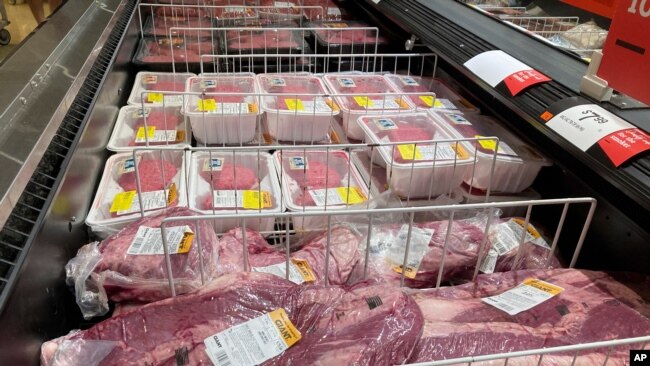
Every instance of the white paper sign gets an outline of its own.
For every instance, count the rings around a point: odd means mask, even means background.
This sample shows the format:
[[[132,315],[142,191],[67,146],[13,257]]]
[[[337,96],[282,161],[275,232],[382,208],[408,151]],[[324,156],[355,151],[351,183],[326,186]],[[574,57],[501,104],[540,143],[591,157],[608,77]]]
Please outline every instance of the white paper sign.
[[[509,76],[517,72],[531,69],[531,67],[500,50],[495,50],[482,53],[469,60],[463,65],[491,86],[494,87],[500,83]]]

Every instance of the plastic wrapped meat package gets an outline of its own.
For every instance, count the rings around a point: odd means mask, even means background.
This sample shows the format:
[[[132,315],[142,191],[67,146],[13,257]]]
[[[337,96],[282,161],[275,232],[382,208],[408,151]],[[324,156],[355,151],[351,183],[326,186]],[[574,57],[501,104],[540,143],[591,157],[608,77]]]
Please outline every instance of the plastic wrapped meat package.
[[[650,320],[639,312],[639,304],[647,304],[640,296],[605,273],[571,269],[525,270],[478,276],[476,282],[435,290],[415,290],[410,292],[420,307],[425,319],[423,335],[409,361],[411,363],[511,352],[642,336],[650,334]],[[599,348],[577,352],[573,351],[545,355],[541,364],[548,365],[627,365],[629,361],[629,345],[611,349]],[[546,300],[527,310],[514,306],[510,308],[508,292],[515,296],[527,289],[533,292],[544,290]],[[508,365],[537,365],[540,359],[538,355],[510,358]],[[503,360],[472,363],[482,365],[503,364]],[[573,357],[577,354],[577,360],[573,364]],[[513,315],[509,315],[519,310],[523,310]]]
[[[247,272],[222,276],[195,292],[150,304],[104,321],[86,330],[76,331],[43,344],[41,361],[44,365],[61,360],[68,360],[69,364],[100,364],[104,366],[130,364],[136,361],[141,364],[175,365],[177,360],[182,359],[189,365],[222,363],[242,364],[241,352],[254,358],[248,364],[275,365],[305,364],[309,365],[374,364],[391,365],[403,363],[410,357],[423,329],[423,317],[416,303],[403,292],[379,284],[363,283],[352,286],[300,286],[271,274]],[[251,329],[265,338],[245,336]],[[273,340],[273,347],[264,346],[269,340]],[[274,324],[282,324],[283,333]]]
[[[167,37],[147,38],[141,39],[139,48],[134,57],[134,64],[158,69],[171,71],[171,64],[183,65],[187,63],[198,64],[202,61],[200,55],[211,54],[215,52],[212,39],[203,39],[198,35],[196,30],[179,31],[184,33],[172,38]]]
[[[350,161],[348,153],[340,150],[314,150],[304,151],[288,149],[274,152],[276,168],[281,180],[285,207],[290,211],[298,212],[309,211],[343,210],[352,205],[359,204],[366,202],[369,196],[367,188],[355,167]],[[300,228],[312,228],[323,227],[323,216],[294,217],[294,226]]]
[[[148,72],[139,72],[136,76],[135,81],[128,100],[128,104],[139,106],[147,105],[176,106],[181,106],[183,103],[183,93],[185,90],[186,79],[196,75],[191,73],[170,73]]]
[[[442,285],[450,281],[464,281],[471,280],[476,270],[486,273],[509,271],[517,269],[534,269],[557,268],[561,266],[559,261],[550,253],[550,247],[531,223],[520,251],[520,245],[524,220],[519,218],[498,219],[500,212],[496,209],[489,220],[489,212],[466,212],[460,217],[456,217],[450,225],[449,219],[421,220],[414,222],[409,239],[409,228],[408,219],[397,214],[375,215],[371,232],[367,222],[355,222],[355,229],[366,234],[361,243],[368,243],[360,248],[363,257],[367,257],[369,261],[361,260],[350,279],[351,283],[364,279],[373,279],[399,286],[404,272],[404,286],[415,288],[425,288],[436,287],[439,274]],[[409,248],[405,271],[403,270],[407,241]],[[488,221],[491,225],[486,232]],[[496,253],[493,260],[491,251]]]
[[[376,115],[387,113],[414,112],[414,107],[408,97],[399,94],[398,90],[391,85],[382,75],[353,74],[326,74],[323,79],[331,92],[336,95],[344,94],[344,96],[337,96],[335,99],[341,109],[341,113],[343,128],[349,138],[359,140],[364,139],[364,132],[356,122],[359,117],[369,114]]]
[[[74,286],[78,304],[85,318],[103,315],[109,310],[108,301],[123,302],[133,301],[142,303],[160,300],[171,296],[162,239],[161,223],[165,218],[183,216],[195,216],[199,213],[178,207],[159,214],[134,221],[115,234],[111,235],[100,243],[91,243],[80,248],[77,255],[66,264],[66,275],[68,284]],[[173,221],[165,225],[171,272],[173,276],[176,294],[182,294],[200,287],[203,281],[207,282],[215,278],[217,273],[217,238],[209,221]]]
[[[103,175],[88,215],[85,222],[97,236],[105,237],[118,231],[129,223],[141,218],[140,200],[137,186],[135,169],[137,164],[138,173],[145,216],[150,216],[167,208],[187,205],[185,178],[185,152],[181,150],[144,151],[137,153],[134,161],[132,153],[120,153],[113,155],[107,160]]]
[[[419,92],[432,93],[436,95],[427,94],[418,96],[416,95],[410,95],[411,100],[418,110],[426,110],[459,111],[463,114],[481,114],[479,109],[457,93],[443,81],[436,78],[399,74],[386,74],[385,76],[400,92],[409,93]]]
[[[315,28],[313,32],[318,44],[317,49],[324,49],[333,54],[342,53],[371,53],[384,50],[388,42],[387,39],[381,36],[378,29],[366,23],[359,21],[317,21],[309,23],[309,28]]]
[[[453,127],[452,132],[459,138],[499,137],[498,148],[495,140],[482,140],[473,142],[474,147],[470,150],[476,151],[477,159],[476,168],[465,177],[464,182],[474,188],[485,190],[491,186],[491,192],[518,193],[531,186],[542,167],[551,165],[550,161],[546,159],[512,133],[499,125],[497,121],[489,117],[480,115],[462,116],[454,113],[444,112],[430,113],[434,118],[447,123]],[[491,173],[494,160],[494,172],[491,179]],[[496,148],[496,161],[494,158]]]
[[[233,4],[224,4],[218,5],[219,7],[207,9],[214,21],[216,27],[221,27],[243,25],[251,21],[258,19],[258,15],[255,9],[245,6],[244,5],[242,0],[241,4],[231,3]]]
[[[189,131],[189,124],[185,122],[185,118],[180,114],[180,106],[176,107],[149,106],[144,108],[134,105],[130,105],[121,108],[112,134],[106,149],[117,152],[123,152],[132,151],[134,147],[155,146],[164,146],[172,148],[182,148],[191,145],[191,135]]]
[[[208,30],[171,29],[174,28],[213,28],[214,26],[210,18],[200,17],[185,17],[163,16],[154,15],[146,21],[143,31],[145,36],[164,37],[182,37],[188,35],[194,38],[195,37],[206,39],[210,39],[213,35],[212,31]]]
[[[227,152],[194,152],[191,158],[189,192],[189,207],[206,214],[228,214],[233,217],[213,221],[215,228],[218,232],[223,232],[242,225],[242,220],[235,217],[238,213],[250,212],[270,214],[271,216],[257,219],[246,219],[246,227],[258,231],[273,231],[275,219],[272,215],[283,211],[280,187],[272,156],[265,152],[239,152],[235,154]]]
[[[250,29],[232,30],[228,31],[222,39],[223,47],[227,55],[250,54],[302,54],[306,47],[303,32],[294,30],[278,28],[259,28],[257,29]]]
[[[346,224],[333,223],[329,233],[325,230],[317,230],[305,235],[296,243],[291,243],[289,257],[289,272],[288,279],[297,284],[321,284],[340,285],[347,284],[351,274],[360,259],[360,253],[358,249],[361,244],[362,235]],[[224,273],[242,272],[246,265],[251,271],[270,273],[283,278],[287,277],[286,249],[283,245],[277,246],[270,245],[260,233],[248,229],[244,232],[242,228],[237,228],[231,230],[220,238],[218,272]],[[326,249],[329,238],[330,257],[328,262],[326,256]],[[247,256],[242,255],[245,247],[247,251]]]
[[[267,0],[259,0],[259,7],[266,7],[258,9],[259,18],[266,18],[276,20],[294,20],[299,19],[303,16],[302,0],[287,0],[283,1]]]
[[[303,9],[305,17],[310,21],[327,20],[340,20],[349,17],[350,13],[347,13],[345,9],[339,8],[337,4],[332,0],[303,0],[303,6],[308,7]],[[311,8],[316,7],[318,8]]]
[[[271,137],[280,141],[313,142],[327,138],[331,128],[332,117],[337,116],[340,110],[330,97],[325,96],[328,92],[321,79],[309,74],[304,75],[288,74],[261,74],[256,77],[262,94],[284,94],[282,95],[267,95],[262,97],[262,104],[265,117]]]
[[[449,125],[441,121],[436,121],[428,113],[417,113],[413,114],[390,114],[362,116],[358,121],[360,128],[364,131],[367,143],[386,144],[401,142],[410,142],[427,141],[421,143],[386,145],[376,147],[372,150],[373,162],[385,168],[389,186],[395,193],[404,198],[430,198],[450,193],[462,183],[464,177],[472,171],[474,163],[471,146],[465,143],[451,142],[436,143],[435,140],[455,140]]]
[[[187,82],[186,91],[194,93],[207,93],[203,96],[194,94],[188,96],[182,113],[189,118],[192,127],[193,135],[200,144],[243,144],[255,139],[258,128],[258,120],[261,113],[259,106],[258,88],[254,76],[248,73],[240,74],[207,74],[202,76],[189,78]]]

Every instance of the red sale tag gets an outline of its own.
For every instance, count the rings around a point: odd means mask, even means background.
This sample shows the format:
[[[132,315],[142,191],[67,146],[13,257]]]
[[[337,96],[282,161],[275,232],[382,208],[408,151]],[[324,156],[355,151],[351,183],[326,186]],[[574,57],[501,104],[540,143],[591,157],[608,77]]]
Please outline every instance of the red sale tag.
[[[516,72],[505,78],[504,82],[507,87],[512,95],[515,96],[519,94],[522,91],[531,86],[536,84],[550,81],[551,79],[546,76],[538,71],[533,69]]]
[[[597,75],[607,81],[610,87],[628,95],[646,104],[650,104],[650,50],[650,1],[642,0],[620,0],[607,37],[603,52],[603,57]]]
[[[600,140],[598,144],[607,155],[617,168],[633,156],[645,151],[650,150],[650,136],[643,131],[637,128],[634,128],[626,130],[618,131],[611,134]]]

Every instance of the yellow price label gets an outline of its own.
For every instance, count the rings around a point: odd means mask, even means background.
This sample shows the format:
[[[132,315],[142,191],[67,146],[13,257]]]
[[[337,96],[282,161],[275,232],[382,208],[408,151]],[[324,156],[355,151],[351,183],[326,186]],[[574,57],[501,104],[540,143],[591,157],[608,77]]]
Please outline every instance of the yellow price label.
[[[128,210],[131,206],[136,195],[136,191],[135,190],[129,191],[119,193],[115,195],[111,206],[109,210],[110,213],[115,213],[119,211],[123,211]]]
[[[420,150],[414,145],[416,144],[405,144],[403,145],[397,145],[398,150],[402,158],[402,159],[409,160],[422,160],[422,156]]]
[[[149,103],[163,103],[164,97],[165,96],[161,93],[148,93],[147,95],[147,99]]]
[[[154,126],[150,126],[146,128],[146,135],[148,139],[153,139],[155,135],[156,127]],[[141,140],[145,139],[145,128],[140,126],[136,133],[136,139]]]
[[[213,99],[203,99],[198,101],[198,111],[205,112],[212,112],[216,111],[217,107],[216,106],[216,101]]]
[[[374,106],[374,103],[369,97],[365,96],[354,96],[354,99],[358,105],[365,108],[372,107]]]
[[[300,111],[304,111],[304,107],[303,103],[301,99],[285,99],[285,103],[288,109],[289,110],[296,111],[296,110]]]
[[[536,239],[540,238],[542,236],[541,235],[533,226],[529,224],[527,229],[528,233]],[[513,221],[523,228],[525,223],[525,220],[519,218],[515,218],[511,220]]]
[[[300,273],[301,276],[305,282],[312,282],[316,280],[316,277],[309,264],[306,260],[305,260],[293,258],[291,260],[296,267]]]
[[[432,107],[434,103],[434,97],[429,95],[423,95],[421,96],[418,97],[429,107]]]
[[[485,149],[495,151],[497,148],[497,141],[492,139],[489,139],[485,140],[478,140],[479,145]],[[476,135],[473,137],[478,138],[484,138],[487,136]]]
[[[342,200],[347,204],[356,204],[361,203],[366,201],[367,199],[366,195],[357,187],[336,187],[337,191]]]
[[[178,192],[175,183],[172,183],[169,188],[167,195],[167,205],[169,206],[171,205],[177,200],[178,196]]]
[[[283,341],[287,347],[290,347],[301,339],[301,334],[295,326],[293,325],[284,309],[283,308],[279,308],[269,313],[269,317],[271,318],[272,322],[281,336]]]
[[[470,157],[469,153],[460,145],[457,142],[450,147],[457,153],[458,159],[462,160],[469,159]]]
[[[270,208],[272,205],[271,197],[269,192],[265,191],[249,190],[245,190],[243,193],[243,207],[246,209],[253,209]]]
[[[415,279],[417,272],[417,271],[414,267],[408,266],[407,265],[406,270],[404,276],[407,278],[411,279]],[[401,274],[403,266],[401,265],[396,265],[398,266],[393,266],[393,270],[397,273]]]
[[[183,254],[188,253],[191,247],[195,235],[193,232],[189,231],[184,233],[183,238],[182,238],[177,250],[177,253]]]
[[[528,278],[521,284],[529,286],[548,293],[554,296],[560,294],[564,289],[560,287],[544,281],[537,279],[532,278]]]

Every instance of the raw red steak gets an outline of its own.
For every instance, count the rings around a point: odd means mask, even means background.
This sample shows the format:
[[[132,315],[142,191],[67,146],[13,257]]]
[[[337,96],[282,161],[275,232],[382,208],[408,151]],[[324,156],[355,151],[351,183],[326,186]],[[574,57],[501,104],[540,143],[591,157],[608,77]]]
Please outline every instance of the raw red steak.
[[[200,8],[190,7],[183,7],[179,6],[177,7],[158,7],[156,10],[156,15],[161,16],[182,18],[197,17],[201,17],[205,16],[204,12]]]
[[[328,264],[328,275],[330,284],[346,284],[353,269],[359,260],[360,256],[358,249],[361,237],[345,226],[336,226],[331,230],[330,239],[330,258]],[[244,270],[243,255],[244,241],[242,229],[233,229],[221,238],[219,248],[219,263],[218,268],[220,273],[228,273]],[[291,258],[306,260],[317,278],[316,283],[323,283],[325,276],[325,262],[327,239],[326,231],[305,239],[300,249],[290,254]],[[273,247],[258,233],[251,230],[246,230],[249,267],[264,267],[285,262],[285,253]]]
[[[156,191],[166,189],[173,181],[174,176],[176,175],[178,171],[175,165],[167,160],[153,159],[142,159],[137,165],[142,192]],[[137,186],[135,176],[135,172],[128,172],[118,176],[118,184],[126,191],[130,191],[137,190]],[[164,174],[164,184],[163,181],[163,172]]]
[[[422,330],[423,318],[417,305],[410,297],[392,288],[365,283],[350,287],[340,286],[297,286],[274,275],[247,272],[222,276],[196,292],[154,303],[104,321],[87,330],[74,332],[43,344],[41,359],[43,366],[56,361],[63,361],[57,365],[93,364],[102,366],[134,364],[177,365],[177,353],[184,348],[186,365],[213,365],[205,353],[204,339],[221,331],[279,308],[283,308],[291,321],[302,334],[302,339],[283,353],[267,361],[262,365],[389,365],[400,364],[409,358]]]
[[[94,243],[82,247],[74,258],[66,266],[68,282],[75,285],[77,296],[77,301],[85,316],[89,317],[104,314],[108,310],[107,303],[109,299],[116,302],[129,301],[149,302],[166,298],[170,296],[164,255],[132,255],[127,253],[140,226],[159,228],[162,220],[168,217],[195,216],[200,214],[185,208],[171,208],[164,213],[138,220],[128,225],[119,232],[107,238],[98,245]],[[201,286],[200,258],[198,241],[195,236],[188,253],[170,255],[171,271],[173,275],[177,293],[184,293]],[[199,221],[198,228],[201,242],[202,260],[205,282],[216,277],[217,239],[209,221]],[[196,233],[196,222],[178,221],[166,225],[167,228],[187,225]]]
[[[604,273],[570,269],[518,271],[478,276],[476,283],[434,290],[422,290],[412,293],[425,317],[424,333],[410,362],[418,362],[575,344],[648,335],[650,331],[650,320],[634,310],[634,305],[644,302],[639,296]],[[541,279],[563,288],[561,293],[527,311],[511,316],[479,299],[495,295],[517,286],[527,278]],[[599,349],[588,353],[577,360],[577,365],[603,364],[607,350]],[[562,354],[544,357],[544,364],[571,364],[574,351]],[[629,358],[629,353],[621,347],[613,351],[607,364],[624,365]],[[512,365],[537,365],[538,356],[510,360]]]
[[[231,164],[232,163],[224,163],[221,170],[207,171],[201,171],[200,174],[203,179],[209,182],[212,181],[212,188],[219,190],[244,190],[253,189],[258,183],[258,176],[254,170],[244,166]]]

